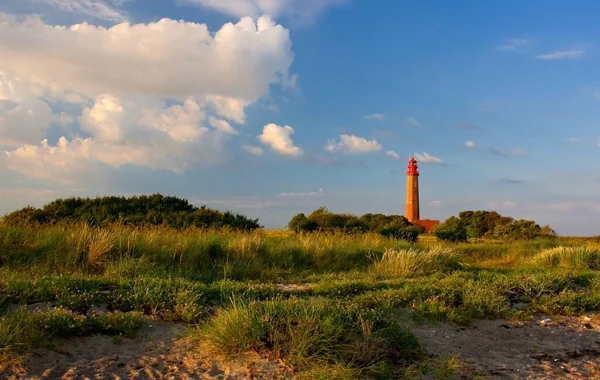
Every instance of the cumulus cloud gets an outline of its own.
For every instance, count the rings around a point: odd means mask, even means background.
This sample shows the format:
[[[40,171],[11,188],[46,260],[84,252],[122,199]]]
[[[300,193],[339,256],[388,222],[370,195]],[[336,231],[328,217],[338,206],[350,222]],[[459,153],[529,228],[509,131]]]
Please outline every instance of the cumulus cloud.
[[[302,149],[294,145],[291,135],[294,134],[294,129],[289,126],[279,126],[273,123],[270,123],[263,128],[262,134],[258,136],[260,142],[271,147],[276,152],[284,156],[299,157],[303,155],[304,153]]]
[[[264,154],[264,152],[262,148],[257,146],[243,145],[242,148],[247,152],[251,154],[256,156],[260,156]]]
[[[63,11],[81,14],[104,20],[117,22],[126,21],[128,18],[127,14],[123,11],[119,10],[117,6],[122,4],[125,0],[112,0],[108,1],[94,0],[31,0],[34,2],[47,4]]]
[[[466,141],[464,145],[469,148],[474,148],[475,146],[475,142],[473,141]]]
[[[320,13],[329,6],[346,3],[346,0],[229,0],[225,1],[221,0],[182,0],[182,1],[218,11],[234,17],[250,16],[257,17],[264,14],[269,15],[275,18],[284,17],[295,19],[304,22],[310,22]]]
[[[442,164],[443,160],[437,157],[431,155],[426,152],[422,154],[416,153],[415,151],[414,155],[417,161],[421,163],[432,164]]]
[[[388,150],[390,151],[386,151],[386,155],[393,158],[397,159],[401,158],[397,155],[399,154],[392,150]]]
[[[498,50],[511,51],[517,50],[517,49],[529,44],[531,42],[530,40],[521,38],[522,39],[506,39],[503,44],[496,46],[497,51]]]
[[[0,155],[0,165],[38,180],[69,183],[83,173],[95,173],[103,168],[130,165],[180,172],[194,165],[210,165],[223,161],[225,140],[238,133],[228,122],[245,123],[245,108],[269,94],[270,85],[289,83],[289,68],[294,57],[288,31],[267,17],[262,17],[255,21],[246,17],[236,23],[228,23],[215,33],[209,33],[207,25],[166,19],[153,23],[132,25],[123,23],[107,28],[81,23],[70,27],[47,25],[37,16],[19,17],[0,13],[0,136],[3,146],[10,148]],[[65,135],[55,143],[48,139],[47,130],[52,123],[62,124]],[[53,114],[50,105],[68,103],[81,108],[80,115],[69,106],[70,113]],[[287,147],[293,155],[301,155],[302,151],[292,145]]]
[[[385,116],[383,114],[379,113],[376,113],[372,114],[363,116],[364,119],[371,120],[375,119],[376,120],[384,120],[385,118]]]
[[[575,59],[580,59],[585,57],[586,51],[585,49],[574,49],[572,50],[558,51],[545,54],[537,55],[536,58],[542,60],[552,60]]]
[[[0,68],[14,72],[19,77],[46,86],[54,85],[91,98],[104,93],[120,96],[133,94],[183,100],[193,94],[198,99],[207,99],[218,112],[239,122],[243,120],[240,108],[268,93],[270,84],[282,83],[282,77],[288,77],[289,68],[294,58],[288,31],[267,17],[261,17],[256,22],[246,17],[235,24],[227,23],[212,36],[205,24],[162,19],[152,23],[135,25],[123,23],[107,28],[81,23],[70,27],[47,25],[37,16],[19,17],[0,13]]]
[[[336,140],[329,140],[328,145],[324,148],[329,152],[340,152],[348,154],[352,154],[375,153],[382,149],[381,145],[376,139],[368,140],[364,138],[352,135],[342,134],[338,143]]]

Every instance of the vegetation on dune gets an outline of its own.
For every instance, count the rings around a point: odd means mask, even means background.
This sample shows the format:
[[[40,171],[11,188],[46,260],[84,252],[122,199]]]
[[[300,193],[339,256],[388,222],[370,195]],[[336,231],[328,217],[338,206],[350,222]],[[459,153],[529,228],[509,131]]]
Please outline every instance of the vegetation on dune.
[[[19,225],[73,223],[85,223],[96,226],[107,226],[114,223],[121,223],[125,225],[165,225],[176,228],[196,227],[203,228],[216,228],[227,227],[238,229],[250,230],[260,228],[258,219],[250,219],[245,216],[228,212],[221,212],[203,206],[199,208],[192,205],[187,201],[176,197],[155,194],[147,196],[120,197],[112,196],[93,198],[77,198],[59,199],[52,202],[39,209],[28,207],[18,210],[7,215],[3,218],[3,222],[12,225]]]
[[[397,364],[409,364],[420,356],[421,350],[415,337],[395,323],[375,313],[357,309],[348,304],[320,299],[304,300],[300,299],[276,300],[257,302],[251,301],[246,303],[234,302],[232,306],[220,309],[215,314],[200,331],[200,336],[218,352],[231,356],[252,350],[274,358],[283,359],[294,367],[300,369],[310,369],[315,366],[343,366],[348,374],[392,375],[391,370]]]
[[[600,270],[600,249],[585,246],[571,247],[559,246],[554,248],[544,250],[535,255],[532,259],[532,262],[539,267],[563,267],[581,269]]]
[[[424,227],[410,223],[405,217],[400,215],[366,214],[359,217],[349,214],[334,213],[325,208],[324,206],[313,211],[308,217],[302,213],[295,215],[288,224],[289,229],[297,232],[301,231],[308,232],[316,231],[323,232],[329,232],[333,231],[353,233],[358,233],[371,232],[380,234],[384,236],[415,242],[419,234],[424,232]]]
[[[145,323],[144,317],[139,313],[127,313],[117,312],[98,315],[81,315],[65,309],[57,308],[39,312],[30,313],[21,308],[0,318],[0,349],[12,349],[18,351],[22,351],[29,348],[50,345],[54,339],[62,337],[90,335],[100,333],[108,335],[120,335],[129,337],[136,333]]]
[[[437,246],[426,250],[409,249],[397,250],[386,250],[380,260],[376,261],[373,267],[373,272],[378,275],[391,276],[395,275],[402,276],[415,276],[428,275],[440,272],[447,272],[458,269],[462,267],[459,257],[455,249],[441,246]]]

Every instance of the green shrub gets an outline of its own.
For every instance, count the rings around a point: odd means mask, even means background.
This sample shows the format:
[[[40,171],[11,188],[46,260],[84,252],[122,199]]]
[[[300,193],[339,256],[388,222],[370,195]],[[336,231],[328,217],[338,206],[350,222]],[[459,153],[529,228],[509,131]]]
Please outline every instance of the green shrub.
[[[165,225],[176,228],[196,227],[205,228],[215,228],[228,227],[236,229],[250,230],[261,228],[257,219],[250,219],[245,216],[228,212],[221,212],[203,206],[199,208],[192,205],[186,200],[159,194],[145,195],[126,198],[113,196],[93,198],[76,198],[58,199],[46,205],[41,209],[27,207],[9,214],[3,218],[4,223],[11,225],[53,224],[64,223],[84,223],[96,226],[106,226],[116,222],[128,225]]]
[[[462,242],[467,241],[467,230],[463,222],[458,218],[454,217],[450,217],[445,221],[433,227],[432,232],[438,239],[446,241],[458,242]]]

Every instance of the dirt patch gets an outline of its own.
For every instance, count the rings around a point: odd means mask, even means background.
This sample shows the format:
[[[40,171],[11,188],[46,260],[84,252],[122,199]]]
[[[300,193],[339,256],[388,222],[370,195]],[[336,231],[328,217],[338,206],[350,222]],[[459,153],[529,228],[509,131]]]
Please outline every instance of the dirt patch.
[[[581,317],[548,318],[539,317],[527,322],[510,322],[505,320],[477,321],[468,327],[464,327],[441,323],[435,324],[410,324],[410,329],[419,339],[428,353],[441,357],[446,357],[457,354],[477,373],[495,378],[573,379],[590,378],[600,378],[600,320],[596,315]]]
[[[182,379],[283,379],[291,376],[283,365],[277,362],[270,362],[250,354],[236,362],[224,362],[203,355],[197,348],[197,343],[186,337],[186,326],[179,324],[153,321],[132,339],[125,338],[116,340],[106,336],[96,336],[65,339],[52,350],[44,349],[35,349],[23,362],[21,368],[3,368],[0,374],[0,378],[21,379]]]

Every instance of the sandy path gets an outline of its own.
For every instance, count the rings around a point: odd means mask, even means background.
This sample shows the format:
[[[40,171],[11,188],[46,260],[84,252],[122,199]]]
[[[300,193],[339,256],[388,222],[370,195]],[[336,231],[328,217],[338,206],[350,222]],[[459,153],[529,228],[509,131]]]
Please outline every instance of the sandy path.
[[[544,323],[540,323],[541,317],[529,322],[514,323],[503,320],[477,321],[468,327],[459,327],[443,323],[422,325],[412,324],[410,328],[423,345],[427,352],[442,357],[446,357],[457,354],[479,373],[494,378],[569,379],[600,378],[600,322],[600,317],[565,318],[557,319]]]

